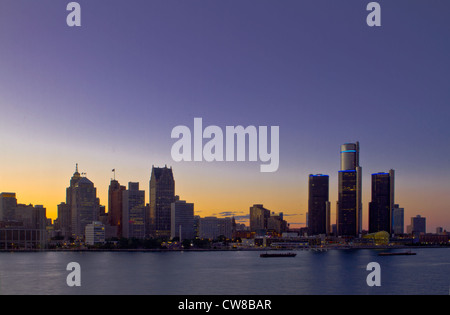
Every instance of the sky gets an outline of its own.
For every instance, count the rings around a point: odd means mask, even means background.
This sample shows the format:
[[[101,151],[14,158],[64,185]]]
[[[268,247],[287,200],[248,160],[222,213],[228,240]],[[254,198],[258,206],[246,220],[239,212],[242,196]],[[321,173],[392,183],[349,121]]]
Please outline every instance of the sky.
[[[120,183],[138,182],[148,195],[151,167],[173,167],[177,196],[195,204],[195,212],[201,216],[230,214],[247,215],[252,204],[262,204],[273,212],[282,212],[292,227],[304,226],[306,220],[309,173],[330,175],[330,195],[332,223],[336,212],[337,184],[341,143],[360,141],[360,163],[363,173],[363,227],[368,228],[367,216],[372,173],[396,170],[396,202],[405,209],[405,227],[418,214],[426,217],[429,233],[439,226],[450,230],[450,154],[448,121],[450,117],[449,61],[450,51],[450,2],[417,0],[378,1],[381,7],[381,27],[369,27],[366,23],[368,1],[354,0],[282,0],[132,0],[102,0],[78,1],[81,7],[81,27],[69,27],[66,23],[68,0],[0,0],[0,192],[16,192],[19,203],[44,204],[49,218],[56,218],[57,203],[65,201],[65,191],[76,165],[96,185],[101,204],[107,205],[107,192],[113,168]],[[260,162],[175,162],[171,155],[171,130],[180,124],[193,128],[194,117],[202,117],[204,126],[280,126],[280,164],[276,173],[259,172]]]

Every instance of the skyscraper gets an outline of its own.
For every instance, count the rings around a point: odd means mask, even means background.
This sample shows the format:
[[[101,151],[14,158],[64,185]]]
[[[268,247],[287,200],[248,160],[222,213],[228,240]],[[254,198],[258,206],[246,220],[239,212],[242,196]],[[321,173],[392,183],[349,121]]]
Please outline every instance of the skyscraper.
[[[329,232],[330,218],[329,220],[330,213],[329,190],[329,176],[320,174],[318,175],[309,175],[309,187],[308,210],[308,235],[328,234]]]
[[[86,225],[98,220],[99,200],[96,195],[96,189],[91,181],[85,177],[81,177],[77,182],[74,187],[71,188],[72,195],[71,196],[72,236],[76,239],[83,239]]]
[[[262,204],[256,204],[251,207],[250,208],[250,231],[252,232],[256,232],[260,234],[265,234],[268,224],[268,220],[270,216],[270,210],[264,208]]]
[[[63,236],[67,239],[72,235],[72,204],[73,206],[72,197],[73,191],[76,185],[81,178],[81,176],[78,170],[78,164],[76,164],[76,168],[74,173],[70,180],[70,185],[66,189],[66,203],[62,202],[58,207],[58,224]]]
[[[128,186],[128,190],[124,190],[122,193],[122,229],[122,236],[126,238],[134,238],[141,239],[145,238],[145,191],[139,189],[139,183],[129,182]]]
[[[393,230],[391,231],[395,234],[404,234],[404,208],[400,208],[398,204],[395,204],[393,209],[392,216],[392,224]]]
[[[358,236],[362,231],[362,179],[361,168],[359,164],[359,154],[360,150],[359,145],[359,141],[355,143],[348,143],[341,145],[341,169],[338,174],[338,191],[337,214],[337,233],[341,236]]]
[[[0,196],[0,221],[6,221],[15,220],[15,212],[17,205],[16,193],[1,193]]]
[[[392,233],[392,214],[394,207],[394,170],[390,170],[390,173],[376,173],[372,174],[372,198],[369,204],[369,233],[373,233],[381,231]]]
[[[186,201],[178,200],[171,204],[171,238],[179,237],[180,241],[186,239],[195,239],[194,230],[194,203],[186,203]]]
[[[148,218],[148,226],[149,236],[157,238],[170,238],[171,228],[171,205],[175,200],[175,183],[172,168],[168,168],[166,166],[163,168],[158,168],[152,167],[152,170],[150,182],[150,204]]]
[[[123,199],[122,193],[126,190],[126,186],[121,186],[117,180],[111,179],[108,192],[108,223],[112,226],[117,227],[117,237],[122,237],[122,208],[123,202],[122,197]]]

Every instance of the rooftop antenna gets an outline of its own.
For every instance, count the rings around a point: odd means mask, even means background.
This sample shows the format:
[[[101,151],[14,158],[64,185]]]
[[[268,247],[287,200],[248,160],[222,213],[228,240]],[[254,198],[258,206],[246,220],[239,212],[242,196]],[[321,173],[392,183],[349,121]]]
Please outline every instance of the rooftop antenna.
[[[75,173],[78,173],[78,163],[76,163],[76,169]]]
[[[114,175],[114,181],[115,179],[115,169],[112,169],[112,171]]]

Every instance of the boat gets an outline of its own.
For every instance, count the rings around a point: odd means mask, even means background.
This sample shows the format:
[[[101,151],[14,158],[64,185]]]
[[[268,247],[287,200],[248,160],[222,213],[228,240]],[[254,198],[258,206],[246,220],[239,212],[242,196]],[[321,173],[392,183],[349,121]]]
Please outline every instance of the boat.
[[[383,252],[378,254],[378,256],[390,256],[407,255],[416,255],[416,253],[409,251],[405,252]]]
[[[261,256],[260,257],[266,258],[271,257],[294,257],[298,254],[294,253],[264,253],[259,255]]]

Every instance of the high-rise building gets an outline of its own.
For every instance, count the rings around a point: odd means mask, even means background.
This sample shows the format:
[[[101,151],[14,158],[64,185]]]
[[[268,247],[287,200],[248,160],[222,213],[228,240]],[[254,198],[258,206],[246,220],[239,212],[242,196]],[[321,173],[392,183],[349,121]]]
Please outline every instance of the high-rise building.
[[[400,234],[404,234],[404,208],[400,208],[398,204],[395,204],[392,213],[392,225],[393,229],[392,232],[397,235]]]
[[[412,225],[408,226],[409,232],[411,234],[418,235],[422,234],[426,234],[426,218],[421,216],[422,215],[417,215],[416,217],[412,217],[411,220],[411,224]]]
[[[270,231],[274,232],[280,235],[283,233],[288,231],[288,226],[287,221],[283,219],[283,213],[281,212],[277,214],[271,213],[270,217],[267,220],[267,230]]]
[[[150,204],[148,218],[149,236],[157,238],[170,238],[171,230],[171,205],[175,200],[175,183],[172,168],[168,168],[166,166],[163,168],[158,168],[152,167],[152,170],[150,182]]]
[[[78,164],[76,164],[76,168],[74,173],[71,178],[69,187],[66,188],[66,203],[62,202],[58,207],[58,224],[63,236],[67,239],[72,236],[72,206],[73,204],[72,199],[73,191],[76,185],[81,178],[81,176],[78,170]]]
[[[231,239],[232,235],[232,219],[230,218],[205,217],[199,219],[199,238],[204,239],[208,239],[212,240],[216,239],[221,236],[226,238]]]
[[[122,223],[122,236],[127,238],[145,239],[145,214],[146,210],[145,201],[145,191],[139,189],[139,183],[129,182],[128,186],[128,190],[124,190],[122,193]]]
[[[122,214],[123,196],[122,192],[126,190],[126,186],[121,186],[117,180],[112,179],[109,186],[108,195],[108,223],[112,226],[117,227],[117,237],[122,237]]]
[[[22,222],[24,228],[29,229],[36,229],[45,230],[47,224],[46,209],[42,205],[38,205],[34,206],[30,204],[31,205],[18,204],[16,210],[16,220]]]
[[[393,225],[392,219],[392,215],[394,207],[394,170],[390,170],[389,173],[376,173],[372,174],[372,198],[369,204],[369,233],[373,233],[381,231],[385,231],[391,234]]]
[[[251,207],[250,208],[250,231],[252,232],[256,232],[260,234],[265,234],[265,233],[267,229],[267,222],[270,216],[270,210],[264,208],[262,204],[256,204]]]
[[[92,245],[101,244],[105,243],[105,227],[101,222],[97,221],[93,221],[93,222],[86,225],[85,230],[85,243],[88,245]]]
[[[329,176],[320,174],[316,175],[311,174],[309,177],[309,187],[308,210],[308,235],[329,234],[330,232],[330,213],[329,190]]]
[[[186,239],[190,240],[195,238],[194,229],[194,203],[188,203],[185,201],[179,200],[171,203],[171,238],[177,237],[181,240]]]
[[[5,192],[0,194],[0,221],[10,221],[15,220],[15,212],[17,205],[16,193],[9,193]]]
[[[362,179],[361,168],[359,164],[359,153],[360,151],[359,142],[354,143],[348,143],[341,145],[341,169],[338,174],[338,197],[336,218],[337,226],[337,232],[339,236],[357,236],[361,234],[362,230]]]
[[[64,202],[61,202],[57,207],[57,212],[56,229],[60,231],[65,240],[71,237],[71,210],[69,205]]]
[[[81,240],[84,236],[86,225],[98,220],[99,200],[96,195],[96,189],[91,181],[85,177],[81,177],[71,189],[72,194],[71,199],[71,210],[72,236],[76,239]]]

